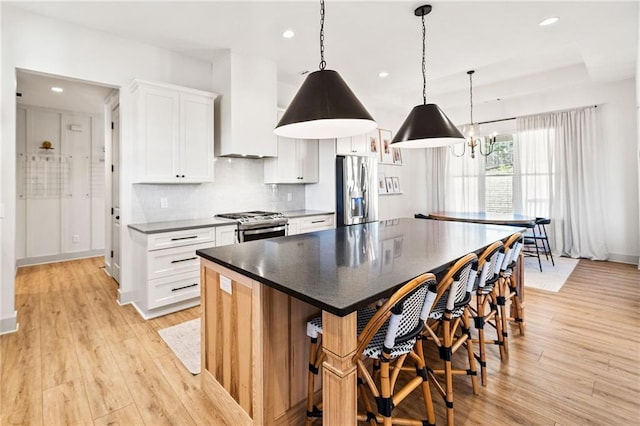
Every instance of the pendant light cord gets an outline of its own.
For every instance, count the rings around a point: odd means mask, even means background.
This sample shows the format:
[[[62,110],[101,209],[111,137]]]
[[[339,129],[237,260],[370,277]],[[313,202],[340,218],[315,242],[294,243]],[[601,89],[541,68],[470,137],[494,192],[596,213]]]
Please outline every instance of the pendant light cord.
[[[423,104],[427,105],[426,104],[426,32],[425,19],[423,14],[422,17],[422,56],[422,65],[423,87]]]
[[[472,78],[473,72],[469,72],[470,86],[470,125],[473,126],[473,99],[472,82]]]
[[[320,0],[320,13],[321,17],[320,24],[320,59],[319,69],[324,70],[326,66],[326,63],[324,59],[324,27],[325,11],[324,0]]]

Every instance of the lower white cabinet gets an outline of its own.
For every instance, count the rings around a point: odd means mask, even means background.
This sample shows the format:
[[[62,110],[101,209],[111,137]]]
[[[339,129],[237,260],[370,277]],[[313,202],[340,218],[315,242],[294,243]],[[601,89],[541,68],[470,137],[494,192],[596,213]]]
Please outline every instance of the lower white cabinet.
[[[293,218],[289,219],[289,231],[288,235],[294,235],[309,232],[319,231],[334,228],[334,214],[327,214],[325,215],[316,215]]]
[[[196,250],[235,243],[235,225],[230,225],[148,234],[132,231],[135,243],[134,256],[135,294],[134,305],[144,318],[148,319],[185,309],[200,304],[200,257],[196,255]]]
[[[219,226],[215,228],[215,236],[216,246],[222,246],[227,245],[234,244],[238,242],[237,231],[237,225],[231,225],[229,226]]]

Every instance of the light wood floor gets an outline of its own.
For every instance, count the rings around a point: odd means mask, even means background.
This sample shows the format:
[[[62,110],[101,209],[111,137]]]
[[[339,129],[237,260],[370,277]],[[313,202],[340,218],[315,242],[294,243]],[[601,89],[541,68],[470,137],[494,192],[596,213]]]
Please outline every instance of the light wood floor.
[[[103,271],[101,258],[90,259],[21,268],[17,276],[16,299],[20,328],[17,333],[0,336],[0,424],[46,424],[47,425],[84,424],[211,425],[224,424],[219,407],[202,393],[198,376],[191,376],[157,334],[156,330],[200,316],[199,307],[145,322],[131,306],[120,306],[115,302],[117,286]],[[582,260],[559,294],[528,290],[526,297],[527,335],[521,338],[511,329],[511,357],[508,363],[500,363],[496,346],[488,349],[489,384],[475,397],[466,378],[458,376],[455,381],[456,425],[566,425],[583,424],[606,425],[640,425],[640,273],[634,266]],[[439,425],[444,421],[444,405],[438,398],[435,403]],[[409,402],[408,411],[418,410],[420,406],[417,400]]]

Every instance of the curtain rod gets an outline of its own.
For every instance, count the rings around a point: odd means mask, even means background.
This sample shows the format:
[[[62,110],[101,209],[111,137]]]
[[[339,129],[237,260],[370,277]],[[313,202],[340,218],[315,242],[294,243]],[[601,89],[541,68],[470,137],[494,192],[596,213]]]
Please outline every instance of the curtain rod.
[[[508,117],[510,118],[499,119],[487,121],[476,123],[480,125],[506,121],[514,120],[518,118],[519,117]],[[597,109],[598,105],[596,104],[594,105],[590,105],[583,107],[573,108],[562,110],[550,111],[553,112],[562,112],[585,108],[592,106]],[[535,115],[551,113],[549,112],[544,112],[542,113],[526,115],[528,116]],[[526,116],[521,116],[524,117]]]

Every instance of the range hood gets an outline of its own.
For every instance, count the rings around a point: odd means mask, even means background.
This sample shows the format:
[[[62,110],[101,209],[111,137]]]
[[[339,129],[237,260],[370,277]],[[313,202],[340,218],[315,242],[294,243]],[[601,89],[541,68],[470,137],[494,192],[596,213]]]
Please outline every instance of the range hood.
[[[216,55],[212,66],[213,78],[212,90],[221,95],[215,101],[215,127],[214,132],[216,156],[257,158],[277,156],[277,139],[273,132],[277,118],[277,67],[275,62],[256,57],[239,54],[226,49]]]

